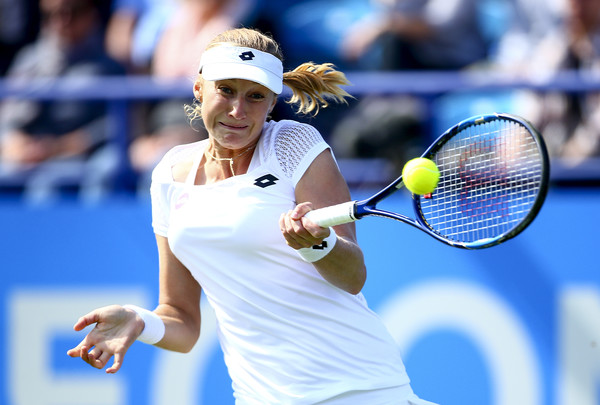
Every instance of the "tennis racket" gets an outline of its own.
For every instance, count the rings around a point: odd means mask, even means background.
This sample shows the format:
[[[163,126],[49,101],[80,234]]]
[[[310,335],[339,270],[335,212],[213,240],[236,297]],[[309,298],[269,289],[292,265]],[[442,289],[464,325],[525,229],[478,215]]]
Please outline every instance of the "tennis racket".
[[[415,218],[377,208],[377,204],[401,188],[403,184],[401,176],[377,193],[365,200],[348,202],[311,211],[306,216],[324,228],[358,220],[366,216],[376,216],[394,219],[418,228],[438,240],[451,246],[468,249],[481,249],[497,245],[514,237],[523,231],[535,218],[542,206],[547,193],[549,177],[549,159],[543,139],[531,124],[518,116],[506,114],[489,114],[470,118],[459,123],[442,134],[425,152],[422,156],[435,162],[440,171],[440,178],[436,189],[430,194],[424,196],[412,194]]]

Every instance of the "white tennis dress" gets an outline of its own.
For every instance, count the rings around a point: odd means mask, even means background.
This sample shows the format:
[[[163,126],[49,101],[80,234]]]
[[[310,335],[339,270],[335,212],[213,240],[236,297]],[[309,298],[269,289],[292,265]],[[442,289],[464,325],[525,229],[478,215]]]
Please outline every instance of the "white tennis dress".
[[[409,381],[396,344],[376,314],[369,309],[362,294],[352,295],[326,282],[310,263],[304,262],[295,251],[286,244],[278,225],[279,216],[295,206],[294,188],[316,156],[329,147],[315,128],[292,121],[267,122],[247,172],[213,184],[196,186],[193,178],[207,144],[206,140],[176,147],[166,154],[154,171],[151,189],[154,231],[168,238],[172,251],[198,281],[216,314],[219,339],[233,384],[237,404],[314,404],[352,391],[381,390],[406,385]],[[191,157],[195,158],[195,164],[186,183],[172,181],[172,165]]]

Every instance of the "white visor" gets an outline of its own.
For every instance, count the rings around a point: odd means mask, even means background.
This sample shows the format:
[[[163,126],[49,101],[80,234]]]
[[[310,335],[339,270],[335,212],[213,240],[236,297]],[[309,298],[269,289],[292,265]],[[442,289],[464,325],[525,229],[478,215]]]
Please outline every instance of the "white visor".
[[[230,79],[243,79],[252,81],[260,84],[268,88],[276,94],[281,94],[283,85],[283,66],[281,61],[274,55],[251,48],[222,45],[214,47],[207,50],[202,54],[199,71],[205,79],[212,81]]]

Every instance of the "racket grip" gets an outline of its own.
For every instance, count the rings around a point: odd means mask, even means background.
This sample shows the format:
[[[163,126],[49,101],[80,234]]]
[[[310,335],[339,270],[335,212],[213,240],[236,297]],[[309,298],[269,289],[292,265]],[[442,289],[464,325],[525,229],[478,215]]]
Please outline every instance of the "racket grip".
[[[355,208],[356,200],[347,202],[327,207],[310,211],[304,216],[324,228],[328,227],[356,221],[358,219],[354,216],[355,212]]]

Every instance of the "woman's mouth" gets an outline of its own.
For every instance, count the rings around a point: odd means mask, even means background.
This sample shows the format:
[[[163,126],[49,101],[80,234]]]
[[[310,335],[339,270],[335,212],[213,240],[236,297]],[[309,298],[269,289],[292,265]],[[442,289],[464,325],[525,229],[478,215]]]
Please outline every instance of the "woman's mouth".
[[[220,122],[221,125],[229,129],[237,130],[241,130],[246,128],[249,126],[245,125],[235,124],[230,124],[222,122]]]

